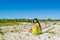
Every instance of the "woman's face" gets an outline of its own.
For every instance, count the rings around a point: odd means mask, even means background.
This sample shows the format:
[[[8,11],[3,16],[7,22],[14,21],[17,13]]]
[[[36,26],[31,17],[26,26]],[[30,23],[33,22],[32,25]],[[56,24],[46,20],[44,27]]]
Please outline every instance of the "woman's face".
[[[38,21],[34,20],[34,24],[35,23]]]

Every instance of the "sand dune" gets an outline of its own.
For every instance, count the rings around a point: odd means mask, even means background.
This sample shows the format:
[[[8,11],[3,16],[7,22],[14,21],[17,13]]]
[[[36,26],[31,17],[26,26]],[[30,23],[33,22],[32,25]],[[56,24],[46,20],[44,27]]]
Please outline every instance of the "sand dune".
[[[2,27],[4,29],[2,30],[4,33],[4,35],[0,34],[0,40],[2,40],[2,36],[4,40],[60,40],[60,25],[56,24],[57,25],[51,25],[48,27],[47,25],[47,27],[42,29],[42,32],[44,33],[37,35],[33,35],[25,30],[31,26],[29,25],[26,26],[26,25],[14,27],[6,27],[8,28]],[[44,25],[45,25],[45,24],[44,23]],[[14,30],[15,30],[15,31],[14,32]],[[49,33],[49,31],[50,31],[50,32]],[[52,31],[53,31],[53,32],[52,33]],[[54,32],[56,33],[53,33]]]

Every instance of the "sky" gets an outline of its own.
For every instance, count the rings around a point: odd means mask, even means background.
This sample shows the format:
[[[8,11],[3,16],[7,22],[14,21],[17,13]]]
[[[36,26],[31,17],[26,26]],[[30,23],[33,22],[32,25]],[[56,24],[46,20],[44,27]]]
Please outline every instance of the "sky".
[[[26,18],[30,19],[33,18],[46,19],[50,18],[53,19],[60,19],[60,0],[0,0],[0,19],[13,19]]]

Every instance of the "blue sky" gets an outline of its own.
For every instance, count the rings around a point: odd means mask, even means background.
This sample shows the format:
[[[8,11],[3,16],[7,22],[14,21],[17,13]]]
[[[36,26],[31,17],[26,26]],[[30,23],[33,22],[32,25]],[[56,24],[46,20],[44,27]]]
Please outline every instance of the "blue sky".
[[[45,19],[49,18],[54,19],[60,19],[60,0],[0,0],[0,18],[4,19],[2,18],[8,19],[12,19],[10,18],[15,19],[18,18],[16,19],[21,18],[34,18]]]

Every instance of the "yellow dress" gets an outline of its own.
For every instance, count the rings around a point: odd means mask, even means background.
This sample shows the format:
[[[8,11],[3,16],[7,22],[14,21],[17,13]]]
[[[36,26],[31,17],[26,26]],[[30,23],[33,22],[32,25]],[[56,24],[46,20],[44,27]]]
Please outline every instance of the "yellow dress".
[[[39,34],[41,32],[40,27],[38,23],[36,23],[32,29],[32,34]]]

